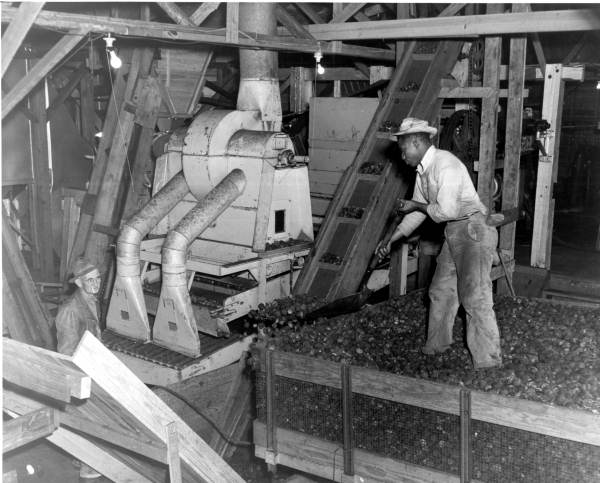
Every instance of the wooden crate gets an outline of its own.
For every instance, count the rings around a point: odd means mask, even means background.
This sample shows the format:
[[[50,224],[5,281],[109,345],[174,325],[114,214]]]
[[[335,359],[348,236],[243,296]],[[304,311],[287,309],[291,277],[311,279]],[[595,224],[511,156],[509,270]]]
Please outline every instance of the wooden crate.
[[[252,350],[257,371],[257,402],[258,418],[254,424],[255,454],[270,464],[282,464],[337,481],[367,481],[382,482],[415,481],[476,481],[476,475],[486,481],[514,481],[504,473],[514,465],[541,464],[534,462],[515,461],[524,456],[507,440],[495,446],[509,445],[505,454],[478,433],[484,425],[493,438],[518,437],[527,445],[538,445],[539,457],[549,466],[544,470],[550,475],[542,481],[597,481],[600,476],[600,414],[565,408],[397,375],[361,367],[351,366],[257,346]],[[395,403],[424,413],[441,434],[445,418],[454,418],[454,448],[450,448],[458,457],[458,471],[439,470],[434,463],[427,467],[361,448],[353,442],[361,439],[355,432],[357,424],[352,418],[352,406],[356,412],[360,401],[364,397],[372,399],[377,410],[369,414],[373,427],[382,432],[391,431],[391,427],[382,427],[377,423]],[[282,382],[296,384],[296,402],[278,412],[276,406],[276,385]],[[557,446],[565,445],[564,454],[577,454],[580,463],[592,465],[589,469],[577,469],[577,462],[564,466],[553,452]],[[482,467],[481,457],[486,452],[496,453],[495,467],[484,473],[474,471],[475,466]],[[303,431],[296,430],[288,424],[294,419],[294,406],[313,422],[303,422]],[[416,428],[412,427],[401,436],[411,439],[417,446],[427,444],[426,435],[413,434]],[[318,426],[323,423],[330,426],[339,427],[339,437],[323,437]],[[308,408],[302,394],[302,386],[311,388],[312,398]],[[522,481],[539,481],[525,474]],[[499,479],[489,478],[490,471],[497,475]],[[321,398],[319,393],[330,393]],[[436,449],[433,454],[444,453]]]

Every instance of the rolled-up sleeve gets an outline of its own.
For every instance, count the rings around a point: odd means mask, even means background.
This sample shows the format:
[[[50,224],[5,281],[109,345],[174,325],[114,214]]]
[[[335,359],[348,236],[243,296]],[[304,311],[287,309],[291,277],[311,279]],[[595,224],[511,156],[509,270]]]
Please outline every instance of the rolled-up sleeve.
[[[407,237],[423,223],[427,216],[423,213],[415,211],[404,216],[401,223],[398,226],[394,234],[394,238],[397,239],[403,237]],[[423,193],[421,181],[418,175],[417,177],[414,189],[412,200],[421,203],[428,203]]]
[[[462,174],[459,166],[453,166],[445,166],[440,170],[438,180],[439,190],[435,202],[429,203],[426,209],[429,216],[437,223],[453,220],[459,218],[460,208],[459,201],[462,188]]]

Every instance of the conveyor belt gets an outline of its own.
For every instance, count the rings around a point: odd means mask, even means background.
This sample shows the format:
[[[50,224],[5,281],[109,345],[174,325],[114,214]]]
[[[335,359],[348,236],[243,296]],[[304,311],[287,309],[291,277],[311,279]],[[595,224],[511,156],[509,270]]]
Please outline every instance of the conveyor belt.
[[[239,335],[233,335],[228,338],[215,337],[199,333],[202,355],[198,358],[193,358],[157,345],[151,342],[146,343],[128,338],[109,330],[105,330],[102,334],[102,341],[107,348],[116,351],[170,368],[179,370],[196,363],[200,360],[237,341],[243,337]]]

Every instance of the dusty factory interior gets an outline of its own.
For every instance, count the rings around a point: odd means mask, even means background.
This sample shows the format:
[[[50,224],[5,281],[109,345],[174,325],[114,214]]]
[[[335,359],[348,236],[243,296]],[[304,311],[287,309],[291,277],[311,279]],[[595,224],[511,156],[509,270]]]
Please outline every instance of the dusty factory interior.
[[[2,377],[3,438],[2,481],[6,483],[138,482],[279,483],[371,482],[598,483],[600,477],[600,3],[497,3],[59,2],[1,2],[2,93]]]

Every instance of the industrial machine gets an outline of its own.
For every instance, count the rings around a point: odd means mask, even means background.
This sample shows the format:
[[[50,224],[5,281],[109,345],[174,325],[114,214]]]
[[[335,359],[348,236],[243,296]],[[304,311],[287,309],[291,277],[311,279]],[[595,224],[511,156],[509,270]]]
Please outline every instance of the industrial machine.
[[[107,316],[107,328],[114,333],[142,342],[148,342],[195,359],[203,353],[198,331],[215,336],[229,334],[228,324],[262,303],[289,295],[313,239],[307,158],[296,158],[290,137],[281,132],[281,107],[277,74],[277,58],[274,52],[240,50],[241,82],[236,110],[217,110],[200,113],[187,128],[173,133],[157,161],[152,200],[122,226],[117,243],[117,274]],[[246,13],[240,16],[246,23],[244,28],[250,31],[272,30],[276,24],[273,9],[267,4],[248,4]]]

